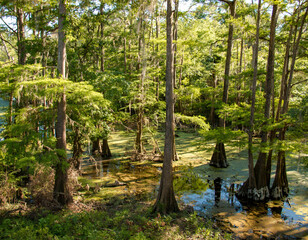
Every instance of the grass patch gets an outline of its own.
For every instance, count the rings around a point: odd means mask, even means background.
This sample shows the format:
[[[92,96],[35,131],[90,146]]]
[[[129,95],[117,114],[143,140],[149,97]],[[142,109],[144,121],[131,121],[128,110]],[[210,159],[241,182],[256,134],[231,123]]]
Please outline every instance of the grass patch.
[[[48,212],[44,211],[36,214],[30,213],[23,216],[10,217],[3,220],[0,225],[0,239],[19,239],[21,238],[26,239],[120,239],[216,239],[231,239],[231,235],[223,233],[213,228],[213,223],[202,218],[193,213],[183,212],[166,216],[154,215],[151,214],[151,206],[147,204],[134,201],[120,199],[116,197],[110,199],[110,201],[100,206],[100,210],[73,212],[70,210],[65,210],[58,212]]]

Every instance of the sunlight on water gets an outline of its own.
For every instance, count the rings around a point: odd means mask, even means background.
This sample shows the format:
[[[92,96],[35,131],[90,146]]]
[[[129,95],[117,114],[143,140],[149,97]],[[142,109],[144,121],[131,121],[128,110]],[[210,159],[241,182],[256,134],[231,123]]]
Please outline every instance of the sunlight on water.
[[[224,169],[217,169],[208,165],[208,161],[203,159],[202,156],[208,158],[209,154],[201,151],[197,146],[189,145],[190,141],[196,141],[196,135],[183,134],[182,138],[178,140],[177,150],[181,159],[174,163],[174,188],[178,200],[187,205],[191,205],[198,214],[220,223],[222,228],[235,233],[242,238],[251,237],[250,232],[255,237],[264,237],[271,238],[275,233],[287,231],[286,235],[293,233],[298,226],[304,235],[307,231],[308,215],[307,169],[301,166],[297,159],[289,159],[287,165],[290,193],[285,201],[276,201],[248,206],[242,205],[235,196],[240,186],[247,178],[248,174],[246,154],[245,150],[230,149],[229,167]],[[161,163],[150,162],[146,161],[134,162],[127,156],[119,153],[124,149],[129,149],[132,142],[132,137],[121,133],[121,136],[115,134],[110,142],[111,148],[115,150],[114,158],[110,160],[97,161],[95,165],[86,158],[83,164],[83,176],[93,182],[98,183],[104,186],[119,180],[127,185],[113,188],[104,188],[98,196],[103,197],[105,192],[112,194],[122,194],[128,197],[136,197],[143,200],[154,201],[156,197],[161,173]],[[275,163],[272,172],[272,178],[275,174]],[[190,151],[185,155],[185,149]]]

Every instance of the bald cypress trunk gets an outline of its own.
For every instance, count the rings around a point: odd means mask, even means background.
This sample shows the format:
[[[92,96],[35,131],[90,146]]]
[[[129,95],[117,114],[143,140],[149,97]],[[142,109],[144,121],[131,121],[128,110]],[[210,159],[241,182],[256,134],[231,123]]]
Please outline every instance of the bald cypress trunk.
[[[225,68],[224,80],[223,99],[223,103],[227,104],[228,100],[229,79],[230,73],[231,61],[232,51],[233,35],[234,27],[232,22],[230,22],[229,26],[227,50]],[[222,142],[217,142],[212,156],[211,158],[210,165],[219,168],[224,168],[228,167],[227,156],[226,158],[224,143]],[[230,1],[220,0],[224,2],[225,2],[229,5],[230,11],[231,20],[235,19],[236,0]],[[225,120],[223,119],[219,119],[219,127],[224,128],[225,126]]]
[[[260,16],[261,4],[261,0],[259,0],[258,7],[258,9],[256,39],[255,47],[256,51],[253,57],[253,63],[254,69],[252,86],[251,105],[251,111],[249,127],[248,136],[248,162],[249,176],[245,183],[243,185],[239,190],[237,194],[238,197],[242,199],[250,199],[255,200],[258,198],[255,194],[256,186],[256,179],[254,169],[253,155],[252,148],[253,137],[254,121],[255,106],[256,94],[256,87],[258,67],[258,57],[259,35]]]
[[[306,20],[308,12],[308,7],[306,7],[305,12],[301,18],[301,19],[298,18],[298,22],[300,21],[300,25],[298,30],[298,34],[296,40],[294,39],[292,50],[292,60],[289,72],[288,70],[288,56],[290,56],[289,50],[290,46],[286,45],[286,57],[284,69],[289,73],[288,78],[286,78],[287,74],[283,75],[282,82],[281,91],[282,94],[280,104],[283,100],[283,105],[280,116],[285,117],[284,115],[287,113],[288,109],[291,91],[294,71],[296,59],[298,51],[300,40],[303,32],[304,24]],[[277,165],[276,169],[276,173],[272,188],[271,189],[271,197],[275,199],[281,199],[288,195],[289,191],[286,169],[285,150],[279,150],[278,153]],[[279,139],[282,145],[285,140],[285,136],[287,129],[286,125],[279,131]],[[291,25],[289,36],[293,36],[293,27]],[[288,43],[289,44],[291,38],[289,38]],[[295,35],[297,31],[294,31]],[[279,116],[277,112],[277,117]],[[298,24],[295,25],[298,26]]]
[[[142,6],[142,16],[140,16],[139,23],[139,47],[138,62],[138,66],[137,70],[141,69],[140,79],[139,86],[138,112],[137,115],[137,130],[135,144],[136,151],[139,155],[140,154],[144,152],[143,142],[142,137],[143,139],[144,117],[144,111],[145,89],[145,81],[146,75],[147,61],[146,57],[145,34],[145,22],[143,18],[144,12],[144,6]]]
[[[269,123],[270,116],[271,100],[273,93],[274,70],[275,50],[275,33],[278,15],[278,5],[273,5],[271,21],[270,34],[270,39],[268,56],[267,65],[267,70],[265,86],[265,104],[264,117],[266,120],[264,126]],[[267,158],[267,153],[260,150],[257,162],[254,169],[255,173],[256,181],[256,191],[257,195],[255,200],[260,201],[266,200],[269,196],[269,190],[268,186],[269,186],[267,175],[267,165],[268,167]],[[261,145],[264,147],[268,142],[268,132],[263,129],[261,133]]]
[[[179,211],[174,192],[173,187],[173,175],[172,162],[175,156],[174,141],[174,96],[173,89],[174,85],[173,80],[173,68],[174,60],[173,62],[172,30],[172,0],[167,0],[167,50],[166,73],[166,124],[165,141],[164,154],[163,169],[160,184],[158,195],[153,209],[154,212],[159,212],[165,214],[173,212]]]
[[[62,95],[58,103],[57,111],[56,134],[56,140],[57,138],[56,147],[58,150],[58,161],[56,165],[55,177],[54,194],[54,200],[58,202],[61,205],[65,205],[72,202],[72,197],[68,187],[68,165],[66,151],[66,98],[65,89],[63,89]],[[65,37],[64,24],[66,13],[66,9],[65,0],[60,0],[59,5],[59,14],[58,21],[59,25],[58,36],[58,70],[61,78],[65,78],[65,72],[66,48]]]
[[[104,159],[108,159],[112,157],[112,156],[109,146],[108,141],[107,139],[103,139],[102,152],[101,154]]]

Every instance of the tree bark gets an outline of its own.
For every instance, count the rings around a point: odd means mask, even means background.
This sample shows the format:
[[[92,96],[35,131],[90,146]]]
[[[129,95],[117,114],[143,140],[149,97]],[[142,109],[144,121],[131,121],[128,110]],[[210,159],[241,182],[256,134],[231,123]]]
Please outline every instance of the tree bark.
[[[275,177],[271,190],[271,197],[276,200],[281,199],[287,196],[288,196],[289,192],[287,175],[286,170],[286,166],[285,151],[281,150],[278,151],[277,164]],[[281,131],[279,135],[279,140],[284,142],[285,138],[285,133],[287,129],[286,127],[281,130]]]
[[[160,12],[157,6],[157,15],[155,19],[156,25],[156,38],[158,41],[160,30],[160,24],[159,20]],[[155,77],[156,81],[156,100],[159,101],[159,96],[160,84],[160,80],[158,76]],[[156,47],[156,52],[158,55],[159,49],[159,45],[157,42]],[[159,68],[159,59],[156,59],[156,63],[155,63],[157,68]]]
[[[139,99],[139,104],[137,118],[137,124],[136,143],[135,141],[136,149],[137,153],[143,153],[144,151],[142,139],[143,134],[144,114],[144,103],[145,93],[144,84],[146,76],[147,61],[146,56],[145,35],[144,37],[145,31],[145,24],[143,20],[143,16],[141,16],[139,21],[140,21],[139,45],[138,64],[138,65],[142,67],[140,76],[139,91],[140,94]],[[144,9],[143,12],[142,14],[144,14]]]
[[[24,13],[22,9],[20,8],[18,8],[16,9],[17,13],[17,37],[18,55],[18,64],[23,65],[24,65],[26,61],[26,57],[25,38],[25,34],[24,17]]]
[[[4,47],[5,51],[7,55],[8,61],[12,61],[11,60],[13,61],[13,59],[10,54],[7,47],[6,43],[3,38],[0,32],[0,37],[2,41],[2,43]]]
[[[265,99],[266,99],[265,103],[264,118],[266,119],[265,126],[267,124],[270,118],[270,114],[271,100],[273,92],[274,71],[275,49],[275,33],[278,15],[278,5],[274,3],[272,11],[270,31],[270,37],[268,57],[267,64],[267,70],[265,86]],[[267,177],[267,165],[268,167],[267,158],[267,153],[263,151],[260,151],[256,164],[254,169],[256,178],[257,192],[258,196],[256,200],[263,201],[269,198],[269,190],[268,185],[269,185]],[[261,145],[266,145],[268,141],[268,132],[262,129],[261,134]]]
[[[108,159],[112,157],[112,155],[109,147],[108,140],[109,139],[103,139],[102,154],[101,154],[104,159]]]
[[[81,170],[81,164],[83,149],[82,150],[81,138],[82,138],[78,127],[76,127],[75,130],[74,138],[73,149],[73,158],[72,156],[73,164],[74,168],[79,171]]]
[[[303,31],[304,24],[306,20],[308,12],[308,7],[306,7],[304,15],[302,17],[300,27],[298,31],[298,35],[296,41],[294,41],[292,51],[292,60],[289,72],[289,77],[287,82],[286,78],[282,78],[282,84],[284,83],[286,85],[281,87],[281,93],[283,90],[283,101],[283,105],[280,116],[285,116],[283,115],[287,113],[288,109],[293,77],[296,59],[298,51],[300,41]],[[286,172],[286,168],[285,151],[279,149],[278,154],[277,165],[275,178],[271,190],[271,194],[272,198],[277,199],[281,199],[286,196],[287,196],[289,192],[287,175]],[[285,139],[285,134],[287,130],[286,124],[280,131],[279,135],[279,139],[282,143]],[[289,55],[289,48],[287,44],[286,49],[286,55]],[[293,34],[293,27],[291,26],[289,37]],[[285,68],[287,73],[288,66],[284,66],[284,70]],[[288,65],[288,61],[285,60],[285,64]],[[286,56],[285,59],[289,58]]]
[[[105,58],[104,41],[104,18],[103,20],[104,12],[104,3],[101,3],[100,8],[100,13],[102,20],[101,18],[100,26],[101,40],[100,38],[101,42],[101,46],[99,47],[101,47],[100,52],[101,50],[101,63],[100,68],[102,73],[103,72],[105,71]]]
[[[101,143],[100,144],[100,139],[98,138],[94,138],[92,141],[92,155],[94,155],[98,153],[101,154],[102,150]]]
[[[56,132],[56,139],[57,137],[56,147],[58,150],[58,162],[56,165],[55,181],[54,190],[54,200],[58,202],[61,205],[66,205],[72,201],[72,197],[68,187],[68,175],[67,171],[68,169],[68,165],[66,151],[66,97],[65,90],[64,88],[61,98],[58,103],[57,113]],[[64,23],[66,15],[66,9],[65,0],[59,0],[59,12],[58,23],[59,27],[58,32],[58,70],[61,78],[65,78],[66,74],[65,70],[66,54],[65,32],[64,27]]]
[[[174,143],[174,100],[173,85],[174,87],[173,78],[173,52],[172,39],[172,0],[167,0],[167,50],[166,73],[166,124],[165,141],[164,156],[163,169],[160,184],[158,195],[152,212],[159,212],[165,214],[173,212],[179,211],[174,192],[173,187],[173,181],[172,162],[175,154]]]
[[[174,88],[177,88],[176,78],[177,56],[177,41],[176,43],[178,36],[178,30],[177,32],[178,24],[178,16],[179,0],[174,0],[175,8],[173,16],[174,21],[173,24],[173,38],[175,42],[173,44],[173,53],[174,57],[173,62],[174,60],[173,68],[174,68],[173,72],[173,76]]]
[[[242,72],[243,59],[244,45],[244,40],[242,36],[241,40],[240,51],[239,63],[239,67],[238,74],[241,74]],[[240,93],[242,82],[242,77],[239,77],[239,79],[237,85],[237,90],[236,101],[237,105],[240,105]]]
[[[228,41],[226,59],[225,68],[224,81],[223,100],[224,103],[227,103],[228,99],[229,80],[231,63],[232,50],[233,38],[234,25],[232,22],[230,22],[229,26]],[[232,1],[228,1],[228,3],[230,10],[231,21],[235,18],[235,12],[236,4],[236,0]]]
[[[41,33],[40,33],[42,41],[42,56],[41,61],[43,69],[42,68],[42,72],[43,78],[46,74],[46,68],[47,64],[46,57],[46,49],[45,51],[46,45],[46,36],[43,29],[42,31],[41,29]],[[45,99],[44,102],[46,101]]]

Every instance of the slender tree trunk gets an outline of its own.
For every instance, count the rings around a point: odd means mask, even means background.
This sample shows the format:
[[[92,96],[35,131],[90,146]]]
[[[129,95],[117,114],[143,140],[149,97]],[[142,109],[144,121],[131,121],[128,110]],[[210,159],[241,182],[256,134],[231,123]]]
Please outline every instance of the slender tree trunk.
[[[143,109],[140,105],[138,109],[137,125],[136,142],[135,140],[136,150],[138,154],[142,153],[144,149],[143,148],[142,135],[143,137]]]
[[[174,88],[177,88],[176,78],[177,74],[176,70],[177,68],[177,45],[178,33],[177,28],[178,30],[178,16],[179,0],[174,0],[175,9],[173,15],[174,22],[173,25],[173,38],[175,42],[173,42],[173,80]],[[176,149],[175,138],[174,139],[174,159],[172,160],[176,161],[180,160],[179,159]]]
[[[240,52],[239,63],[239,67],[238,74],[241,74],[242,72],[243,59],[244,45],[244,41],[242,36],[241,41]],[[239,77],[239,82],[237,84],[237,90],[236,101],[237,105],[240,105],[240,93],[242,82],[242,77]]]
[[[101,65],[100,67],[102,72],[106,71],[105,70],[105,58],[104,41],[104,18],[103,20],[104,12],[104,3],[101,3],[100,8],[100,14],[102,18],[101,21],[100,25],[101,35]]]
[[[158,9],[157,11],[157,15],[155,19],[156,25],[156,39],[160,38],[159,37],[160,29],[160,24],[159,19],[160,13]],[[154,77],[156,78],[156,99],[158,102],[159,98],[160,82],[160,80],[158,76]],[[157,42],[156,47],[156,52],[158,55],[159,49],[159,45]],[[159,68],[159,59],[156,59],[156,67]]]
[[[173,57],[172,50],[173,52],[172,39],[172,0],[167,0],[167,50],[166,73],[166,128],[165,139],[164,156],[163,169],[160,184],[158,195],[153,209],[154,212],[159,212],[165,214],[173,212],[179,211],[174,192],[173,187],[173,182],[172,163],[175,153],[174,144],[174,100],[173,85],[174,87],[173,78]]]
[[[145,35],[144,37],[145,31],[145,24],[143,20],[143,15],[140,19],[139,47],[138,61],[138,65],[142,67],[140,77],[139,92],[140,90],[139,102],[137,122],[136,144],[136,149],[137,153],[143,153],[144,151],[142,139],[143,135],[144,113],[145,86],[144,88],[144,86],[146,75],[147,61],[146,56]]]
[[[217,127],[215,125],[215,104],[214,106],[215,100],[215,92],[213,92],[211,97],[212,103],[211,102],[210,118],[209,117],[210,122],[213,127]],[[217,85],[217,77],[215,69],[212,74],[213,82],[213,89],[216,89]]]
[[[233,35],[234,27],[232,22],[230,22],[229,26],[228,41],[226,58],[225,67],[224,81],[223,98],[223,103],[227,104],[228,100],[229,79],[230,73],[231,62],[232,50]],[[219,168],[225,168],[229,165],[227,161],[224,144],[223,142],[217,142],[212,156],[211,158],[210,165]],[[236,0],[230,1],[226,1],[220,0],[224,2],[225,2],[229,5],[230,11],[231,20],[235,19]],[[223,119],[219,119],[219,127],[224,128],[225,126],[225,120]]]
[[[8,125],[11,125],[13,121],[13,90],[11,90],[10,93],[9,98],[10,96],[9,101],[9,107],[8,111],[9,109],[8,121]]]
[[[126,47],[126,43],[127,45],[126,41],[126,37],[124,37],[124,44],[123,42],[124,46],[124,72],[126,75],[127,71],[127,57],[126,50],[127,52]],[[125,32],[125,29],[124,30]]]
[[[18,8],[17,9],[17,38],[18,56],[18,64],[23,65],[24,65],[26,61],[25,34],[24,17],[24,13],[22,9]]]
[[[13,59],[10,54],[7,47],[6,43],[3,38],[0,32],[0,37],[2,41],[2,43],[4,47],[8,60],[9,61],[13,60]]]
[[[249,137],[248,146],[248,158],[249,177],[244,184],[240,189],[238,193],[239,198],[252,200],[257,201],[259,200],[258,189],[257,189],[255,172],[254,169],[253,157],[252,146],[253,135],[254,123],[255,103],[256,99],[256,87],[258,68],[258,54],[259,42],[260,20],[261,4],[261,0],[259,0],[258,3],[257,24],[256,27],[256,42],[254,46],[256,50],[253,56],[253,63],[254,69],[252,86],[251,107],[251,111],[248,136]]]
[[[281,199],[286,196],[287,196],[289,192],[287,176],[286,172],[286,168],[285,151],[279,149],[275,178],[271,190],[271,194],[272,198],[277,199]],[[308,12],[308,7],[306,7],[304,15],[302,17],[300,27],[298,31],[298,35],[296,41],[294,41],[292,51],[292,60],[290,68],[288,82],[286,79],[282,79],[282,83],[285,82],[285,87],[282,87],[284,91],[283,98],[283,105],[282,110],[280,115],[283,116],[287,113],[291,91],[294,71],[296,59],[298,51],[300,41],[303,31],[304,24],[306,20]],[[287,130],[286,124],[280,131],[279,135],[279,139],[282,143],[285,139],[285,134]],[[286,55],[289,55],[289,49],[287,45],[286,50]],[[290,33],[292,36],[293,30],[291,25]],[[286,65],[285,69],[289,69]]]
[[[44,30],[41,30],[41,33],[40,33],[42,41],[42,47],[43,47],[42,51],[41,55],[42,53],[42,59],[41,61],[43,69],[42,68],[42,72],[43,78],[46,74],[46,68],[47,64],[46,59],[46,49],[45,51],[46,45],[46,37],[44,33]]]
[[[179,77],[178,84],[178,88],[180,88],[182,83],[182,74],[183,70],[184,58],[184,51],[183,49],[182,54],[180,61],[180,68]]]
[[[57,113],[56,132],[56,139],[57,137],[56,148],[62,151],[57,154],[59,159],[56,165],[55,179],[54,192],[54,198],[60,205],[65,205],[72,202],[72,197],[68,187],[68,176],[67,169],[68,171],[68,166],[66,151],[66,97],[65,90],[64,88],[61,98],[58,103]],[[64,23],[66,15],[66,9],[65,0],[59,0],[59,15],[58,20],[59,24],[58,37],[58,70],[61,78],[65,78],[66,46],[65,40],[65,36]]]
[[[231,62],[232,50],[233,38],[234,24],[231,22],[229,25],[228,42],[226,60],[225,66],[224,83],[223,98],[223,102],[226,103],[228,102],[228,97],[229,81]],[[232,21],[235,17],[236,0],[233,1],[228,3],[230,10],[231,19]]]
[[[271,21],[269,50],[267,64],[267,70],[265,88],[265,100],[266,98],[265,105],[264,116],[267,122],[264,124],[267,124],[270,118],[270,114],[271,100],[273,92],[272,86],[273,86],[272,82],[274,81],[274,70],[275,48],[275,34],[276,26],[278,15],[278,5],[274,4],[273,7]],[[267,153],[263,151],[260,151],[254,170],[255,171],[256,181],[258,196],[259,196],[257,200],[261,201],[266,200],[269,196],[269,191],[267,179]],[[268,132],[262,129],[261,134],[261,145],[265,146],[268,141]]]
[[[76,127],[75,130],[74,138],[73,149],[73,158],[72,156],[73,161],[73,165],[76,170],[80,171],[81,169],[82,154],[83,152],[81,141],[81,135],[78,127]]]
[[[178,30],[177,32],[178,24],[178,16],[179,0],[174,0],[175,9],[173,15],[174,22],[173,23],[173,39],[176,41],[173,44],[174,63],[173,66],[174,70],[173,71],[173,76],[174,88],[177,88],[176,77],[177,57],[177,44],[176,42],[178,38]]]

